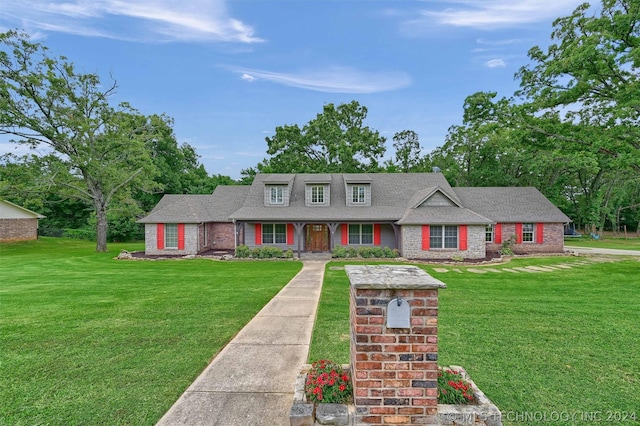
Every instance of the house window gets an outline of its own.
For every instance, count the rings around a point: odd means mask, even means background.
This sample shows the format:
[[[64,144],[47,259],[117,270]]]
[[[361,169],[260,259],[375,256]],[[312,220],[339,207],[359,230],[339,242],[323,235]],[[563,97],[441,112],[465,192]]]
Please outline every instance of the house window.
[[[283,194],[284,190],[282,186],[273,186],[271,187],[270,188],[270,204],[282,204],[284,203],[284,199]]]
[[[324,203],[325,198],[324,195],[324,186],[312,186],[311,189],[311,203],[314,204],[320,204]]]
[[[430,248],[458,248],[458,226],[444,225],[446,226],[435,226],[431,225],[430,228]]]
[[[352,187],[352,203],[361,204],[365,203],[366,199],[365,194],[366,194],[366,190],[365,186],[358,186],[356,185]]]
[[[485,241],[488,242],[493,242],[494,240],[494,226],[492,225],[487,225],[485,229]]]
[[[287,244],[287,229],[286,224],[262,224],[262,244]]]
[[[178,224],[165,224],[164,231],[165,240],[164,243],[164,247],[168,249],[178,249]]]
[[[373,224],[350,224],[349,227],[348,243],[351,245],[362,245],[373,244]]]
[[[534,242],[534,224],[532,223],[523,223],[522,228],[522,241],[523,243],[530,242]]]

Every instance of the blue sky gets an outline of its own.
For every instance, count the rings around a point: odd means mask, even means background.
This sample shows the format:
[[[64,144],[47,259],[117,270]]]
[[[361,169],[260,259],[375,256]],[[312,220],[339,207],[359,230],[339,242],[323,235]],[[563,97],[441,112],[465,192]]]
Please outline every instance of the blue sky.
[[[285,124],[305,125],[328,103],[340,104],[355,100],[369,109],[366,124],[387,138],[387,159],[393,155],[392,138],[396,132],[409,129],[418,133],[424,153],[442,145],[450,125],[460,124],[464,98],[478,91],[495,91],[509,97],[518,86],[513,74],[526,62],[529,48],[549,45],[553,19],[569,15],[582,0],[453,0],[449,1],[317,0],[182,0],[1,0],[0,5],[0,31],[20,28],[48,46],[54,54],[67,56],[81,71],[99,74],[106,85],[111,74],[119,86],[113,102],[126,101],[145,114],[165,113],[175,120],[174,129],[179,142],[187,142],[196,148],[208,172],[239,178],[241,169],[254,166],[267,155],[265,137],[273,135],[276,127]],[[27,152],[0,140],[0,152]]]

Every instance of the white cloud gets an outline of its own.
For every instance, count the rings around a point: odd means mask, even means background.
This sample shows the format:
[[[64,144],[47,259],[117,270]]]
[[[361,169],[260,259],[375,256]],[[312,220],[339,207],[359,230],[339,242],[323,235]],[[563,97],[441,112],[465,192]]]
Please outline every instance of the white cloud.
[[[245,73],[243,73],[240,78],[243,80],[251,82],[256,80],[256,78],[249,74]]]
[[[251,69],[231,69],[244,75],[251,75],[254,79],[268,81],[288,86],[316,91],[334,93],[373,93],[394,90],[406,87],[411,84],[411,78],[404,72],[370,72],[357,70],[349,67],[329,67],[322,69],[317,69],[295,73],[282,73]]]
[[[506,28],[518,27],[527,24],[551,20],[569,13],[584,1],[580,0],[522,0],[518,1],[510,0],[454,0],[449,2],[457,6],[439,10],[420,10],[420,18],[410,21],[412,25],[421,24],[425,25],[434,23],[442,25],[488,29],[499,27]]]
[[[486,66],[490,68],[502,68],[506,67],[506,64],[504,60],[502,59],[491,59],[485,63]]]
[[[61,32],[79,35],[145,41],[172,41],[191,40],[253,43],[263,41],[255,35],[252,27],[228,15],[225,5],[225,0],[191,0],[187,1],[169,0],[70,0],[66,1],[36,0],[1,0],[0,5],[0,26],[22,27],[31,33],[40,30],[55,32]]]

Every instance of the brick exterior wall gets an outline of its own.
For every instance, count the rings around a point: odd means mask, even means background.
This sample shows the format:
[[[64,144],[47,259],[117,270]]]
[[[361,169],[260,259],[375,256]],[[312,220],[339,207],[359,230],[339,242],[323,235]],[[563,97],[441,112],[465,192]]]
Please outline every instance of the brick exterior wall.
[[[354,395],[358,425],[414,425],[437,424],[437,379],[438,339],[437,332],[438,318],[438,289],[445,285],[414,266],[346,266],[347,272],[351,281],[350,304],[351,338],[351,364],[354,381]],[[410,329],[387,328],[387,304],[396,297],[406,300],[410,307]]]
[[[564,252],[564,225],[561,223],[544,223],[543,243],[539,244],[535,242],[529,242],[513,245],[512,249],[515,254],[536,253],[560,253]],[[516,223],[502,223],[502,242],[507,241],[510,237],[516,233]],[[502,244],[486,243],[487,250],[494,251],[498,251],[502,248]],[[534,233],[535,235],[535,226]]]
[[[448,249],[438,249],[422,250],[422,225],[403,225],[401,228],[401,238],[402,256],[411,259],[450,259],[455,256],[459,256],[465,259],[480,259],[486,257],[485,230],[485,226],[467,226],[467,232],[468,250]]]
[[[172,249],[157,249],[157,224],[153,223],[154,224],[145,224],[145,254],[150,255],[190,255],[198,253],[199,243],[199,230],[200,228],[198,224],[185,224],[184,238],[185,244],[184,250]]]
[[[217,249],[227,249],[231,250],[235,249],[235,224],[231,223],[207,223],[208,235],[207,241],[210,243],[210,248]]]
[[[0,240],[1,242],[32,240],[37,239],[38,235],[38,219],[34,218],[22,218],[20,219],[0,219]]]

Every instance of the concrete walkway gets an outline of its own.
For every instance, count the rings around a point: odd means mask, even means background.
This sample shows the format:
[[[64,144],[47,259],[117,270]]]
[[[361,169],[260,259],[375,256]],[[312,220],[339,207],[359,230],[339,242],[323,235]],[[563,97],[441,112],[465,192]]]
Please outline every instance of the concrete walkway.
[[[628,256],[640,256],[640,250],[630,250],[614,249],[598,248],[582,247],[567,245],[565,245],[565,251],[571,251],[578,254],[601,254],[605,255]]]
[[[299,367],[307,361],[308,351],[323,279],[326,261],[304,260],[302,269],[240,332],[219,354],[162,418],[157,424],[163,426],[189,425],[226,426],[284,426],[289,424],[288,414],[292,403],[295,381]]]

